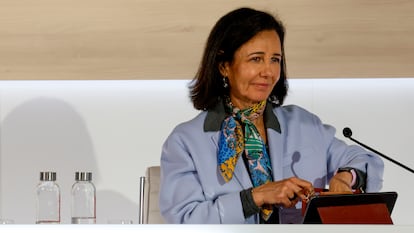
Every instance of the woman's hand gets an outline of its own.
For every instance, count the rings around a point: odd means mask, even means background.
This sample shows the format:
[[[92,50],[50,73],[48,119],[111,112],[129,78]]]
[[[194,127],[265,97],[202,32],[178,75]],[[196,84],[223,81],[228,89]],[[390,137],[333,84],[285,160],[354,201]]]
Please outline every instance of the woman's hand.
[[[329,186],[329,191],[332,192],[343,192],[347,193],[348,192],[352,193],[352,189],[351,184],[353,178],[351,173],[349,172],[340,172],[331,178]]]
[[[312,183],[305,180],[300,179],[296,177],[292,177],[290,178],[274,182],[270,182],[252,189],[252,193],[253,199],[257,206],[260,207],[264,205],[279,205],[288,208],[293,207],[298,201],[302,199],[306,199],[309,194],[314,192]]]

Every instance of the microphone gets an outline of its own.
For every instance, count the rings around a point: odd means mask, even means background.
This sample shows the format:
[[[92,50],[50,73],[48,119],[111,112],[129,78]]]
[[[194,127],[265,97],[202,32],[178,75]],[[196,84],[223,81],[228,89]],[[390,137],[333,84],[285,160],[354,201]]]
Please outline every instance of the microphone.
[[[352,131],[350,128],[346,127],[343,130],[343,135],[353,141],[367,149],[374,152],[379,155],[388,160],[411,172],[412,173],[414,173],[414,170],[387,156],[368,146],[352,138]]]

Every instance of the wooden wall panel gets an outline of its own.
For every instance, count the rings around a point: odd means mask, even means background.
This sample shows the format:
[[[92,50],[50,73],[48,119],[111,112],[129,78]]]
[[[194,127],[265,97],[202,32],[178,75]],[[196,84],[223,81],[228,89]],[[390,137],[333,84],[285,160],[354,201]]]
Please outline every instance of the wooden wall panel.
[[[211,28],[220,16],[237,7],[248,6],[271,11],[277,13],[287,26],[287,40],[286,48],[289,76],[294,78],[355,77],[414,77],[414,13],[414,1],[405,0],[354,0],[342,1],[320,0],[257,0],[253,1],[241,0],[233,1],[211,0],[71,0],[0,0],[0,79],[6,80],[83,79],[191,79],[197,68],[206,38]]]

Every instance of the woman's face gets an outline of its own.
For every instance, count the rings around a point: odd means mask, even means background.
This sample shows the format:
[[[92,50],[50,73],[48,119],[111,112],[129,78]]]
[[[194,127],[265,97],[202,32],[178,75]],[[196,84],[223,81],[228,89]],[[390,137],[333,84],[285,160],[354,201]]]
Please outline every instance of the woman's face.
[[[235,53],[232,63],[226,62],[220,69],[222,75],[228,78],[230,90],[230,97],[233,104],[240,109],[244,109],[268,98],[275,85],[280,78],[280,74],[282,55],[280,38],[274,30],[267,30],[259,33],[239,48]]]

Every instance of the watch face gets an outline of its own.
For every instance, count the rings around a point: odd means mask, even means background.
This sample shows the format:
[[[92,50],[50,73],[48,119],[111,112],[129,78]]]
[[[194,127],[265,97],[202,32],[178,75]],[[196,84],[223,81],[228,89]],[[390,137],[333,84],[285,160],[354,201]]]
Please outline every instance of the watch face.
[[[351,168],[340,168],[339,167],[338,172],[346,172],[344,171],[349,172],[350,172],[355,169]]]

